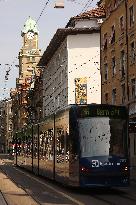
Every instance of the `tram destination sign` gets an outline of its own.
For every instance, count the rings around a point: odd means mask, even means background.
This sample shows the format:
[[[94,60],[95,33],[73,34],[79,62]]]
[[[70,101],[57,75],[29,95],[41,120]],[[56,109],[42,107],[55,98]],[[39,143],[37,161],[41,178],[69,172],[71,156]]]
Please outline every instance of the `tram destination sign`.
[[[126,108],[125,107],[109,106],[108,107],[104,106],[105,107],[99,106],[86,106],[84,107],[80,107],[78,111],[78,117],[103,117],[118,118],[123,118],[127,116]]]

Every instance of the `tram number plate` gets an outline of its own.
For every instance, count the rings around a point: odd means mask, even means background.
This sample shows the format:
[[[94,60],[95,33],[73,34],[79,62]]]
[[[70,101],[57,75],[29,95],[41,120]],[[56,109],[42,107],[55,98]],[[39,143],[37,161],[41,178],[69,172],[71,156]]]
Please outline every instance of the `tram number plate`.
[[[102,163],[98,160],[92,160],[92,167],[98,167],[102,165]]]
[[[106,161],[107,162],[102,162],[98,160],[92,160],[92,164],[91,162],[92,167],[96,167],[97,169],[97,167],[106,166],[112,166],[116,165],[112,162]],[[118,166],[120,166],[120,162],[119,162],[115,164]]]

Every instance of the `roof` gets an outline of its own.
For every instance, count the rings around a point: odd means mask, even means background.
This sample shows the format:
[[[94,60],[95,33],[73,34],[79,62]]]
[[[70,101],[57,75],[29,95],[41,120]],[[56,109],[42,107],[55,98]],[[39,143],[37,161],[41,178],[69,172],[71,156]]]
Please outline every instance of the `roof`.
[[[86,12],[80,14],[74,17],[74,19],[83,19],[98,18],[104,18],[105,16],[105,11],[104,7],[100,6],[100,7],[95,8]]]
[[[105,18],[106,14],[105,15],[105,10],[103,6],[100,6],[98,7],[85,12],[73,17],[71,17],[67,25],[65,26],[68,27],[72,21],[78,20],[82,20],[87,19],[88,20],[94,18]]]
[[[42,56],[37,66],[46,66],[52,57],[55,52],[59,47],[64,40],[68,35],[85,34],[98,33],[100,32],[100,28],[96,27],[98,28],[68,28],[58,29],[50,42],[50,43],[45,51]]]
[[[38,34],[38,29],[37,28],[36,21],[34,21],[29,15],[29,17],[26,22],[25,21],[24,27],[22,31],[22,34],[24,34],[28,32],[29,31],[33,31],[33,32]]]

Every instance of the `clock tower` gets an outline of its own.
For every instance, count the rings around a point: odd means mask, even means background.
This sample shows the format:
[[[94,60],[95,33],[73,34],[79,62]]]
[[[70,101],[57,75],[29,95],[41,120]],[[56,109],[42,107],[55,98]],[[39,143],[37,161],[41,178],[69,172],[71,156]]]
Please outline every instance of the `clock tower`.
[[[36,23],[30,16],[25,23],[24,27],[21,32],[21,35],[23,39],[23,44],[21,49],[20,50],[18,58],[19,58],[19,78],[16,79],[16,88],[15,92],[12,97],[13,101],[13,105],[12,107],[14,114],[14,120],[13,124],[14,130],[18,130],[22,128],[27,125],[29,116],[30,116],[29,109],[30,102],[29,97],[30,92],[31,94],[31,90],[34,90],[34,84],[40,73],[40,71],[38,67],[37,69],[37,65],[41,57],[41,51],[38,47],[38,31]]]
[[[39,60],[41,56],[41,51],[38,47],[38,32],[39,34],[36,23],[30,16],[25,23],[24,26],[23,30],[21,31],[21,35],[23,38],[23,45],[19,53],[19,78],[25,78],[33,76],[35,74],[36,76],[36,66],[39,61]]]

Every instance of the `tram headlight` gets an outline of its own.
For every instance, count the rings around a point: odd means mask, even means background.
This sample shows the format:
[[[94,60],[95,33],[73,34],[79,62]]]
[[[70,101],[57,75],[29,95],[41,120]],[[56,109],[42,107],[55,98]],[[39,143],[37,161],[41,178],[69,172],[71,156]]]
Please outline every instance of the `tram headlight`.
[[[128,171],[128,167],[126,165],[124,169],[126,171]]]
[[[81,166],[80,169],[80,173],[89,173],[90,172],[89,169],[83,166]]]

